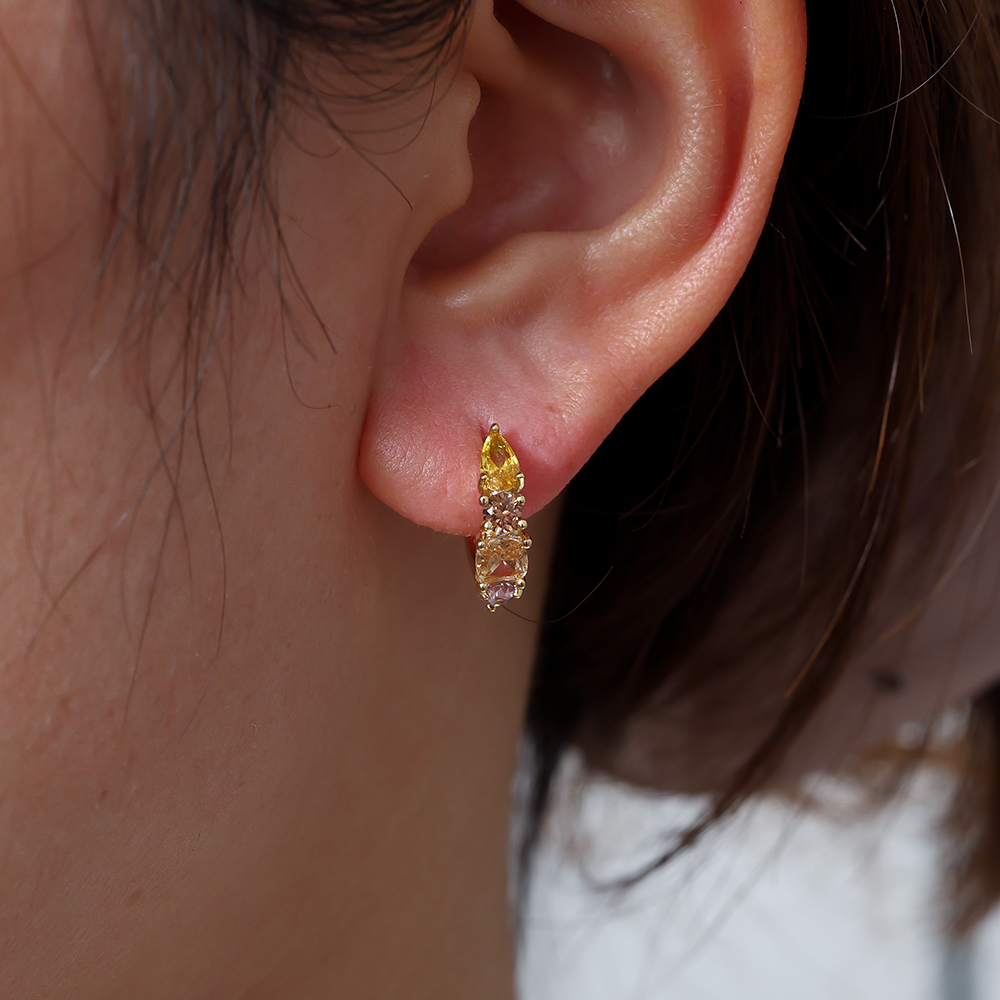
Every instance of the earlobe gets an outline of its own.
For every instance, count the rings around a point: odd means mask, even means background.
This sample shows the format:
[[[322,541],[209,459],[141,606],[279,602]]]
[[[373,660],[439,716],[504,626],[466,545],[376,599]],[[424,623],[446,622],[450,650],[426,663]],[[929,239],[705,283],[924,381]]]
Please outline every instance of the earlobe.
[[[798,0],[670,0],[617,4],[532,1],[522,6],[505,0],[496,10],[476,9],[462,71],[475,75],[484,95],[468,136],[474,179],[467,204],[430,230],[406,270],[394,323],[382,335],[359,459],[360,472],[373,494],[411,520],[449,533],[472,534],[481,518],[475,487],[481,441],[492,422],[503,425],[531,483],[525,512],[529,515],[557,495],[632,403],[692,345],[722,307],[742,273],[764,222],[798,104],[805,56],[804,14]]]

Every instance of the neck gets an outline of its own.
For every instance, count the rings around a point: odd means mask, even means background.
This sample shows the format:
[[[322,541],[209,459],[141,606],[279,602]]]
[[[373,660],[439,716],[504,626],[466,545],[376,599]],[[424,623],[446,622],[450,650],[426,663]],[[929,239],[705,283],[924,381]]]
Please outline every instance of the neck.
[[[254,1000],[325,1000],[329,998],[388,1000],[514,1000],[514,960],[508,881],[511,792],[538,627],[501,610],[491,615],[476,596],[463,552],[464,540],[437,535],[396,520],[400,547],[419,565],[438,567],[447,578],[414,595],[403,581],[389,602],[395,612],[393,625],[378,632],[375,660],[390,683],[373,695],[372,708],[351,724],[349,760],[337,759],[339,799],[327,820],[337,832],[325,840],[328,854],[315,859],[335,879],[323,896],[332,905],[310,914],[298,946]],[[540,619],[546,552],[532,550],[535,589],[512,607],[525,618]],[[538,534],[554,536],[554,524]]]

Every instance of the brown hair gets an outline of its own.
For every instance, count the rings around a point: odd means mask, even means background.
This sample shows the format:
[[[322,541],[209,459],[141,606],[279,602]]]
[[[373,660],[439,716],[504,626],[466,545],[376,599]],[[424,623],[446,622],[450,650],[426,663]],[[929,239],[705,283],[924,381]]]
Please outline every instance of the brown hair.
[[[852,1],[809,6],[809,57],[801,107],[765,231],[735,295],[696,347],[647,393],[573,482],[563,519],[548,616],[527,719],[538,762],[527,844],[536,836],[556,766],[566,747],[579,744],[591,765],[651,786],[669,786],[668,757],[683,750],[664,733],[681,714],[704,740],[688,763],[707,753],[736,760],[702,820],[666,848],[651,868],[664,863],[772,779],[785,753],[836,684],[888,584],[899,586],[902,574],[889,575],[890,559],[903,559],[914,602],[929,585],[963,515],[963,473],[980,458],[993,418],[999,375],[996,338],[1000,252],[989,243],[1000,219],[1000,105],[1000,35],[995,13],[973,0],[942,5],[900,0],[890,5]],[[989,755],[979,754],[959,814],[975,799],[963,844],[954,925],[962,932],[1000,896],[1000,818],[996,776],[1000,762],[994,738]],[[979,700],[977,731],[1000,724],[1000,701],[994,693]]]

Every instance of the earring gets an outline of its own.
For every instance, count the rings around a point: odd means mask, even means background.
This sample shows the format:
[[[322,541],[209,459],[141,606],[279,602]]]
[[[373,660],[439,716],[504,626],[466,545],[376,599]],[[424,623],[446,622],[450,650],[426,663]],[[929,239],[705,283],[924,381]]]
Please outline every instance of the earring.
[[[493,424],[482,446],[479,489],[484,521],[481,529],[472,541],[474,545],[475,580],[481,596],[492,613],[500,605],[522,596],[528,561],[527,553],[532,541],[526,531],[527,523],[520,515],[525,502],[523,492],[525,480],[514,452],[502,435],[497,424]]]

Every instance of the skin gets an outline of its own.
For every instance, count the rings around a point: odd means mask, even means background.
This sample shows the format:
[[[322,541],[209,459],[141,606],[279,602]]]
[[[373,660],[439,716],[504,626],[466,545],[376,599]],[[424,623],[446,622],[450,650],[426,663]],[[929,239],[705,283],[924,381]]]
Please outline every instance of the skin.
[[[116,136],[78,0],[0,0],[0,455],[0,885],[0,991],[4,996],[98,998],[438,998],[508,1000],[514,995],[506,868],[511,785],[557,512],[553,500],[635,398],[693,344],[725,301],[757,242],[797,106],[805,55],[805,15],[794,1],[533,4],[502,26],[477,2],[457,75],[429,112],[423,91],[403,107],[366,109],[358,123],[375,139],[363,158],[305,113],[292,111],[273,149],[274,182],[289,256],[336,353],[299,297],[282,314],[265,225],[253,227],[239,259],[239,293],[208,310],[221,332],[193,406],[175,368],[185,323],[183,291],[170,295],[144,338],[121,335],[137,286],[137,250],[128,231],[98,281]],[[515,615],[489,615],[473,589],[463,538],[477,528],[478,445],[496,419],[521,457],[533,537],[528,590]],[[100,28],[112,10],[90,4],[104,77],[114,79],[114,42]],[[308,349],[287,333],[297,322]],[[170,265],[184,270],[183,243]]]

